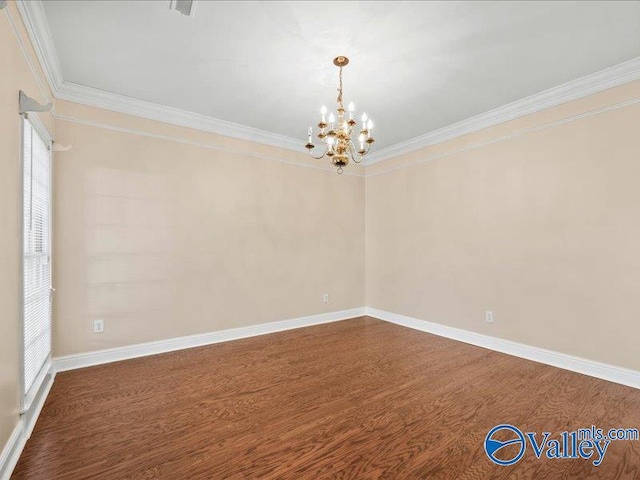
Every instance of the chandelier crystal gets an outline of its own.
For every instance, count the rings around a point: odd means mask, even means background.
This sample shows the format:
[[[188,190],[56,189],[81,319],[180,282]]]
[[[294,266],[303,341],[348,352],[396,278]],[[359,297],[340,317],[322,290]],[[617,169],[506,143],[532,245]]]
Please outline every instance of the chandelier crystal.
[[[348,118],[346,118],[346,111],[343,104],[343,92],[342,73],[343,67],[349,63],[349,59],[344,56],[338,56],[332,61],[339,69],[339,84],[337,100],[337,120],[333,112],[330,112],[327,119],[327,109],[324,105],[321,109],[321,120],[317,125],[319,130],[316,136],[322,144],[323,152],[320,156],[314,156],[311,150],[315,148],[313,141],[313,129],[309,126],[308,133],[308,140],[305,147],[313,158],[320,159],[327,156],[333,165],[337,167],[338,174],[343,174],[343,167],[347,166],[350,160],[356,163],[361,163],[369,151],[370,146],[375,140],[372,134],[373,126],[372,120],[368,118],[366,113],[363,113],[361,118],[362,122],[357,139],[360,148],[355,147],[352,137],[358,129],[357,123],[354,118],[355,107],[352,101],[348,106]]]

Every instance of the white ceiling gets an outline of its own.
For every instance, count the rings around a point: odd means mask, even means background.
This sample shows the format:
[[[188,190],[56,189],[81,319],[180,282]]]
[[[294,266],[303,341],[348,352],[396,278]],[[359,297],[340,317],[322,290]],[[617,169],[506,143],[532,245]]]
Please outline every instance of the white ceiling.
[[[169,11],[169,0],[147,1],[66,1],[48,0],[43,3],[63,73],[64,80],[273,132],[305,140],[307,126],[316,123],[320,105],[334,106],[337,71],[331,60],[340,53],[349,56],[352,62],[344,70],[345,101],[353,100],[360,111],[364,108],[375,121],[379,148],[395,144],[560,84],[640,56],[640,2],[244,2],[198,1],[193,18]]]

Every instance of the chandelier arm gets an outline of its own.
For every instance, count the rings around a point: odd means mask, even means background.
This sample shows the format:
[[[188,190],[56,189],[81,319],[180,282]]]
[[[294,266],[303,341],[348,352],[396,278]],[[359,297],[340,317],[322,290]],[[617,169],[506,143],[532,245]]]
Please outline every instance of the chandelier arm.
[[[326,154],[328,150],[328,147],[325,147],[325,149],[323,153],[319,156],[315,156],[311,153],[311,149],[309,149],[309,155],[313,158],[317,160],[322,159]]]
[[[369,152],[370,146],[370,144],[366,144],[365,148],[365,152],[359,157],[363,160],[360,161],[364,160],[364,159]]]
[[[355,147],[352,140],[349,140],[349,153],[351,158],[354,163],[359,164],[363,161],[364,157],[365,156],[360,156],[360,158],[358,161],[354,155]]]
[[[371,144],[369,143],[365,143],[364,149],[365,149],[364,153],[360,156],[362,160],[368,154],[371,147]],[[355,150],[355,145],[354,148]]]

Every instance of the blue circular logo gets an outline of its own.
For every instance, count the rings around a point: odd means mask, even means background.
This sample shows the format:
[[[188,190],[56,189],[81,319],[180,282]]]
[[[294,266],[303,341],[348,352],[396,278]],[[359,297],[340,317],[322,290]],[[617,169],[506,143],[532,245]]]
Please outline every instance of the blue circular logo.
[[[524,454],[526,449],[526,444],[524,434],[517,428],[508,424],[502,424],[491,429],[486,436],[484,444],[485,451],[490,460],[499,465],[504,466],[512,465],[518,462]],[[519,444],[519,449],[511,459],[496,458],[496,454],[504,447],[515,444]],[[499,432],[507,432],[506,440],[496,440],[492,437]]]

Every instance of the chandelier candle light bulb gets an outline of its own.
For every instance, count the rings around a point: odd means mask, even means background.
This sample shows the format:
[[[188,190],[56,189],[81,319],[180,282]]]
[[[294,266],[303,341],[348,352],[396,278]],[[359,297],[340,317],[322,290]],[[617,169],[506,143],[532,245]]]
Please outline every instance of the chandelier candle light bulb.
[[[345,111],[343,99],[342,69],[350,62],[346,56],[337,56],[333,62],[339,69],[339,85],[337,99],[337,124],[335,114],[330,111],[327,124],[326,116],[328,109],[324,106],[320,109],[321,119],[317,125],[319,130],[316,136],[324,146],[324,150],[320,156],[313,156],[312,151],[315,147],[313,140],[313,131],[310,126],[308,133],[308,141],[305,147],[313,158],[319,159],[325,156],[329,157],[333,165],[337,167],[337,171],[340,175],[350,160],[361,164],[371,145],[375,140],[372,135],[373,123],[364,112],[362,118],[362,124],[359,137],[360,149],[356,151],[352,138],[357,127],[357,123],[354,118],[355,106],[353,102],[348,103],[349,119],[345,120]]]

